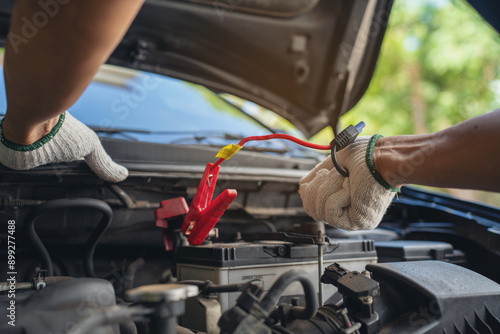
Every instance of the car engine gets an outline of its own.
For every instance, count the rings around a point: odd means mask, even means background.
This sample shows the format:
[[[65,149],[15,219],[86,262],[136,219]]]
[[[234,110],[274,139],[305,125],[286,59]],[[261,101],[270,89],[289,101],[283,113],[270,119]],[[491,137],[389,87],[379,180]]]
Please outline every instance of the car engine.
[[[500,209],[468,202],[419,188],[404,187],[392,203],[377,229],[370,231],[344,231],[311,219],[304,211],[298,191],[299,180],[324,158],[323,154],[289,145],[247,146],[221,168],[217,184],[211,182],[209,191],[222,198],[205,219],[218,225],[202,230],[183,224],[188,205],[198,201],[205,209],[211,204],[195,196],[207,162],[213,160],[222,145],[259,134],[284,135],[288,131],[310,138],[327,126],[337,130],[339,118],[358,103],[370,84],[377,63],[393,0],[335,0],[260,1],[148,0],[110,57],[85,100],[70,109],[98,134],[107,154],[130,171],[128,179],[115,185],[99,179],[83,161],[46,165],[22,172],[0,167],[0,334],[231,334],[373,334],[377,333],[440,334],[500,334]],[[7,43],[14,0],[0,2],[0,43]],[[496,26],[494,1],[469,1]],[[33,36],[37,17],[53,17],[46,12],[48,1],[37,1],[43,5],[31,21],[18,15]],[[266,108],[284,119],[267,123],[255,116]],[[481,87],[487,87],[485,76],[494,76],[494,66],[481,75]],[[336,146],[348,140],[344,138],[332,146],[333,164],[345,176],[335,162]],[[412,49],[418,33],[405,40]],[[74,37],[80,36],[79,25],[75,25]],[[432,93],[442,88],[428,84]],[[69,1],[52,1],[58,7]],[[463,75],[456,64],[452,72]]]
[[[222,169],[216,194],[229,187],[238,189],[238,196],[202,245],[191,245],[181,231],[182,215],[167,217],[161,224],[155,223],[155,212],[166,199],[182,198],[192,202],[204,166],[153,170],[149,166],[129,165],[131,176],[120,184],[110,184],[97,179],[82,162],[61,166],[48,166],[25,172],[2,170],[2,191],[0,195],[2,255],[0,304],[4,314],[0,329],[1,333],[271,333],[500,333],[500,236],[498,226],[500,215],[495,209],[412,188],[404,188],[376,230],[347,232],[311,220],[303,211],[297,189],[298,175],[309,167],[281,169],[275,173],[271,165],[256,174],[255,168],[244,169],[244,164]]]

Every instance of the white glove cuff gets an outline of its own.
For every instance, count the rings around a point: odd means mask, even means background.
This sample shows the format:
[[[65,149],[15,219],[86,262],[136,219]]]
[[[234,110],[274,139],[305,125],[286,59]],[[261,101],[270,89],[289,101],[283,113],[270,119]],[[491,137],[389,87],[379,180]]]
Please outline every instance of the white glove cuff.
[[[44,164],[75,161],[84,158],[92,170],[100,177],[105,180],[113,182],[118,182],[123,180],[128,176],[128,172],[126,168],[115,163],[112,160],[103,149],[98,137],[94,132],[67,112],[65,112],[60,117],[58,122],[48,134],[33,144],[27,145],[20,145],[10,142],[4,137],[2,129],[2,124],[0,124],[0,162],[7,167],[16,170],[27,170]]]

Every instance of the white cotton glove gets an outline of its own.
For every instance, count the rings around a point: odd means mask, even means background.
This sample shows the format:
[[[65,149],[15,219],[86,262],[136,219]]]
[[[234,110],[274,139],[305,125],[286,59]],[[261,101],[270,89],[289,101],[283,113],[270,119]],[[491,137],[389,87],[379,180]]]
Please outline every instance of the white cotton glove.
[[[324,221],[332,226],[347,230],[366,230],[375,228],[380,222],[398,189],[387,184],[376,171],[373,162],[373,150],[376,140],[382,136],[376,135],[372,137],[358,137],[356,141],[337,153],[337,159],[340,165],[349,172],[349,177],[343,177],[334,167],[330,156],[320,163],[307,175],[301,180],[299,192],[301,196],[305,210],[311,217],[318,221]],[[371,164],[370,169],[367,164]]]
[[[38,141],[30,145],[18,145],[8,141],[3,135],[0,128],[0,163],[9,168],[17,170],[27,170],[42,165],[51,163],[70,162],[84,158],[89,167],[101,178],[107,181],[114,182],[118,182],[124,180],[128,175],[128,170],[124,167],[113,162],[102,146],[96,133],[90,129],[67,112],[60,116],[60,120],[50,133]]]

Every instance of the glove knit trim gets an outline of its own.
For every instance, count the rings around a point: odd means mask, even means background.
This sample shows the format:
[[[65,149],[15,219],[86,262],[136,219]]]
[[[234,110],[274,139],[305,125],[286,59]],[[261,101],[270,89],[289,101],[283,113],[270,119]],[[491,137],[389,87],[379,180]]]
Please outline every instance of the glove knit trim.
[[[41,140],[37,142],[38,148],[32,149],[34,145],[19,146],[25,150],[11,149],[3,143],[0,143],[0,163],[5,167],[16,170],[26,170],[40,166],[50,164],[68,162],[84,159],[88,166],[101,178],[107,181],[114,182],[119,182],[124,180],[128,175],[128,170],[114,162],[104,149],[97,134],[75,118],[68,111],[58,120],[58,125],[53,128],[50,134],[46,136]]]
[[[377,140],[383,137],[383,136],[379,134],[375,134],[369,140],[366,152],[366,163],[370,172],[376,181],[386,189],[395,192],[400,192],[402,189],[392,186],[386,182],[376,169],[374,163],[373,158],[374,148]]]
[[[65,119],[65,113],[63,113],[56,124],[49,133],[37,141],[29,145],[22,145],[16,144],[8,140],[4,137],[3,130],[3,118],[0,124],[0,140],[3,145],[13,150],[26,152],[28,151],[32,151],[41,147],[48,142],[56,135],[63,124]]]

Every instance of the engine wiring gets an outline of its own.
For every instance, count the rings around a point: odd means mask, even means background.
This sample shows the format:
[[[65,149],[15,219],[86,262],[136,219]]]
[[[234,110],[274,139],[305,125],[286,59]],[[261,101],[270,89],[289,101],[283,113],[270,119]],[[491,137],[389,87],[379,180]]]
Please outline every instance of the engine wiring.
[[[332,150],[332,158],[336,167],[344,176],[348,176],[348,171],[341,168],[336,159],[335,152],[344,148],[354,141],[365,126],[364,122],[361,122],[355,126],[351,125],[335,137],[329,145],[323,145],[307,142],[287,134],[274,134],[259,136],[252,136],[244,138],[237,144],[231,144],[223,147],[215,157],[220,158],[214,163],[208,163],[205,168],[204,172],[192,201],[188,210],[187,205],[183,205],[183,209],[186,214],[181,229],[184,234],[188,236],[188,242],[193,245],[201,245],[217,222],[237,196],[237,191],[234,189],[225,189],[216,199],[212,199],[220,169],[220,164],[229,159],[243,147],[248,141],[259,141],[275,139],[284,139],[292,141],[300,145],[310,148],[322,150]],[[164,226],[163,220],[170,217],[169,201],[178,199],[172,199],[161,202],[162,207],[156,210],[157,226]],[[166,248],[171,247],[166,242]],[[181,201],[186,201],[182,197]]]
[[[227,160],[231,157],[244,146],[247,142],[254,141],[263,141],[275,139],[283,139],[291,141],[303,146],[314,149],[321,150],[331,150],[334,144],[326,145],[317,144],[305,141],[290,135],[284,134],[272,134],[270,135],[254,136],[250,136],[245,138],[240,141],[237,145],[231,144],[223,148],[216,156],[220,158],[213,164],[216,166],[220,165],[223,161]]]
[[[287,134],[274,134],[258,136],[250,136],[243,139],[236,145],[232,144],[228,145],[221,149],[216,157],[220,158],[214,163],[214,167],[219,165],[224,161],[229,159],[243,147],[247,142],[254,141],[263,141],[275,139],[284,139],[309,148],[320,150],[330,150],[334,165],[341,175],[345,177],[349,175],[347,170],[341,167],[336,158],[336,153],[353,142],[362,131],[365,126],[365,122],[359,122],[356,126],[350,125],[336,136],[329,145],[324,145],[308,142]]]

